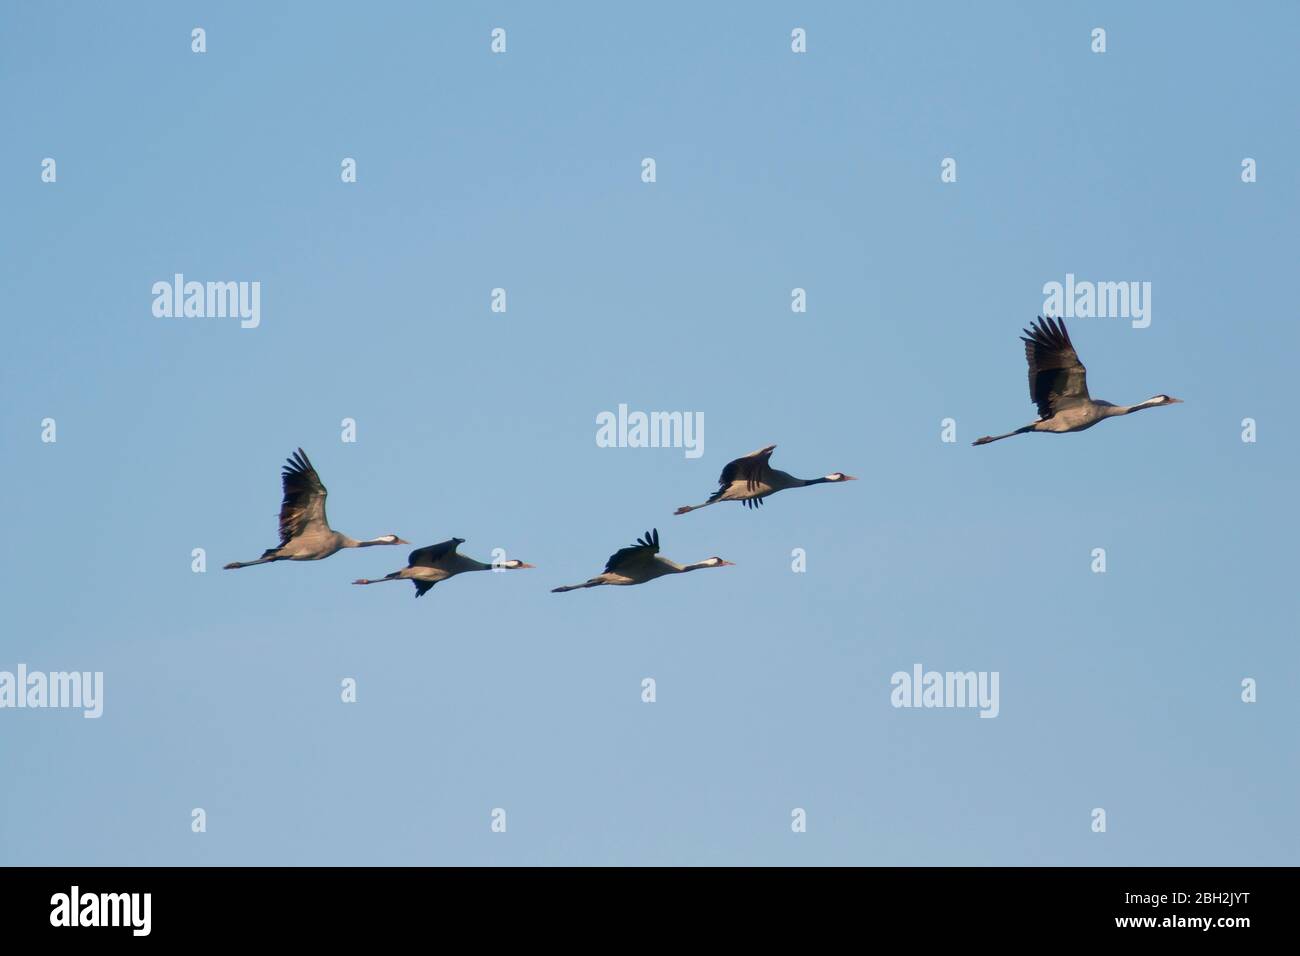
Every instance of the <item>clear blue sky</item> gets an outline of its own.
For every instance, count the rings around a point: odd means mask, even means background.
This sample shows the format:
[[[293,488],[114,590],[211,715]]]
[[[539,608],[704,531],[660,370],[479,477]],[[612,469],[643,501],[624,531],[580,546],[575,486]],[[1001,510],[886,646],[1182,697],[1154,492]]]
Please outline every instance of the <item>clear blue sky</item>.
[[[1242,12],[1226,5],[554,4],[7,4],[0,25],[0,257],[6,306],[0,411],[6,536],[0,669],[103,670],[105,714],[0,710],[0,862],[16,864],[856,863],[861,864],[1297,864],[1296,439],[1297,6],[1264,2]],[[970,440],[1032,421],[1019,330],[1042,309],[1042,284],[1065,277],[1153,282],[1152,324],[1081,318],[1070,326],[1096,396],[1127,404],[1163,391],[1187,400],[1071,436],[1028,436],[977,449]],[[344,552],[323,562],[220,571],[274,544],[280,461],[301,444],[321,470],[334,526],[359,538],[394,532],[420,545],[459,535],[476,558],[501,546],[539,569],[454,579],[416,602],[411,587],[349,587],[402,566],[406,547]],[[806,477],[842,469],[862,481],[780,494],[755,514],[732,504],[673,518],[674,507],[703,500],[727,459],[776,442],[774,464]],[[194,279],[262,282],[262,327],[152,317],[150,286],[179,271]],[[891,708],[889,675],[912,667],[1000,672],[1000,717]],[[634,588],[548,593],[599,571],[607,555],[652,526],[676,560],[722,555],[737,565]],[[597,448],[595,415],[618,407],[703,412],[706,451]],[[808,54],[789,52],[793,27],[808,30]],[[807,288],[808,313],[791,314],[791,288]],[[489,311],[491,288],[507,288],[508,313]],[[358,160],[358,183],[340,183],[342,157]],[[342,678],[358,680],[358,703],[339,702]],[[939,183],[942,158],[958,160],[958,182]],[[492,808],[507,809],[508,833],[489,832]],[[190,53],[192,27],[206,28],[208,53]],[[507,54],[488,52],[495,26],[507,29]],[[1092,808],[1107,809],[1108,833],[1090,832]],[[641,703],[641,678],[657,679],[658,702]],[[1242,158],[1258,161],[1258,183],[1240,182]],[[808,833],[790,832],[793,807],[808,811]],[[957,419],[958,443],[939,441],[943,418]],[[1258,703],[1240,702],[1244,677],[1258,680]],[[358,442],[340,442],[342,418],[358,421]],[[43,418],[57,419],[57,444],[40,442]],[[190,572],[194,547],[207,549],[208,573]],[[1257,443],[1239,440],[1243,417],[1258,421]],[[193,807],[207,810],[208,832],[190,832]],[[1089,51],[1095,26],[1107,29],[1107,53]],[[43,158],[57,159],[57,183],[40,182]],[[807,573],[791,573],[791,549],[806,549]],[[640,182],[645,156],[657,159],[657,183]],[[1107,549],[1107,574],[1090,572],[1095,547]]]

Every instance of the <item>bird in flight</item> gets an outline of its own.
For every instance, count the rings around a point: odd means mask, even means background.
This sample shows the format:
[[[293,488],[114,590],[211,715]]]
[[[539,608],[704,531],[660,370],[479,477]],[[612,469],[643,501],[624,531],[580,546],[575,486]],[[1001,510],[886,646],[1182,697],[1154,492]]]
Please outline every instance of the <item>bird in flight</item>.
[[[1136,405],[1122,406],[1091,398],[1087,389],[1086,370],[1073,347],[1063,320],[1040,317],[1021,338],[1025,345],[1030,395],[1038,408],[1039,420],[1005,434],[981,437],[972,444],[981,445],[1028,432],[1064,433],[1082,431],[1107,418],[1129,414],[1143,409],[1181,403],[1179,399],[1161,393]]]
[[[769,459],[776,446],[771,445],[727,463],[719,477],[719,487],[703,504],[679,507],[673,514],[679,515],[723,501],[741,501],[746,507],[757,508],[764,498],[782,490],[819,484],[857,480],[853,477],[837,471],[821,478],[807,479],[796,478],[785,472],[770,467]]]
[[[303,561],[327,558],[342,549],[383,545],[409,544],[393,533],[369,540],[358,541],[329,528],[325,510],[326,489],[301,447],[288,460],[282,471],[283,497],[279,520],[280,544],[263,552],[259,559],[245,562],[233,562],[225,565],[223,569],[235,569],[283,560]]]
[[[693,564],[681,565],[659,555],[659,534],[655,529],[648,532],[633,545],[621,549],[610,556],[602,573],[581,584],[557,587],[551,590],[556,593],[605,585],[633,585],[642,584],[665,575],[683,573],[700,569],[731,566],[731,562],[715,556]]]
[[[453,538],[446,541],[415,550],[408,557],[408,566],[376,580],[358,579],[352,583],[358,585],[367,585],[387,581],[410,580],[414,583],[417,598],[423,595],[439,582],[464,572],[492,570],[494,566],[476,560],[458,553],[457,548],[465,539]],[[512,559],[503,562],[498,566],[506,570],[534,568],[534,565]]]

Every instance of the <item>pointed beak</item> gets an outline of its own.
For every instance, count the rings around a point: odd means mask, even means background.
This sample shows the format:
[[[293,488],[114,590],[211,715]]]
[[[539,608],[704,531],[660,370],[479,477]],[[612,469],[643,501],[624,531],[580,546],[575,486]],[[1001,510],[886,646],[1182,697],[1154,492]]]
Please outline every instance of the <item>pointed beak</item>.
[[[735,566],[733,562],[728,561],[724,559],[720,561],[720,566]]]
[[[536,566],[525,562],[520,562],[517,566],[518,569],[535,569]]]
[[[858,480],[857,476],[847,475],[848,474],[844,475],[844,480]]]
[[[411,543],[403,539],[398,538],[395,544],[405,545],[409,545]]]
[[[1183,403],[1183,400],[1175,398],[1170,397],[1169,402],[1170,404],[1174,404]]]

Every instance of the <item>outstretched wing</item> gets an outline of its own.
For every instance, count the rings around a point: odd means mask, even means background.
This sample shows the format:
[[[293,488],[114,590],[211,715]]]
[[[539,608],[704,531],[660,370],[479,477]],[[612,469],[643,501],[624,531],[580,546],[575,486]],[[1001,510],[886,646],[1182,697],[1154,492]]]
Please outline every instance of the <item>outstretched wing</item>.
[[[415,597],[418,598],[422,596],[434,586],[437,582],[432,582],[416,580],[412,580],[416,591]]]
[[[464,543],[465,539],[453,538],[446,541],[418,549],[410,553],[408,557],[408,565],[413,567],[417,566],[436,567],[439,560],[447,555],[455,552],[458,545]]]
[[[734,481],[741,480],[746,482],[747,489],[751,490],[769,474],[769,459],[776,446],[771,445],[729,462],[724,468],[719,479],[719,488],[712,497],[717,499]]]
[[[638,563],[651,560],[659,550],[659,539],[657,528],[648,532],[633,545],[621,549],[610,556],[605,567],[605,572],[618,572],[626,569]]]
[[[283,497],[279,521],[280,542],[282,546],[309,530],[329,530],[325,511],[326,489],[304,451],[300,447],[288,460],[282,471]]]
[[[1062,320],[1040,317],[1021,338],[1025,345],[1030,395],[1038,408],[1040,419],[1047,419],[1062,409],[1090,401],[1086,380],[1086,369],[1078,357]]]

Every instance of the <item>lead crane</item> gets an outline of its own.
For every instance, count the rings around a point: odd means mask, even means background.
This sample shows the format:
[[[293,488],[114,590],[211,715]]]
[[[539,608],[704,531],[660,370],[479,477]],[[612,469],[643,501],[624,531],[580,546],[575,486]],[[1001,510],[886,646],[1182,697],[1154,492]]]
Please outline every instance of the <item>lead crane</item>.
[[[978,446],[1028,432],[1065,433],[1082,431],[1107,418],[1125,415],[1148,408],[1181,403],[1179,399],[1161,393],[1139,404],[1122,406],[1091,398],[1087,388],[1086,369],[1079,359],[1063,322],[1059,319],[1040,317],[1021,338],[1025,345],[1030,395],[1038,407],[1039,420],[1008,433],[981,437],[971,444]]]

